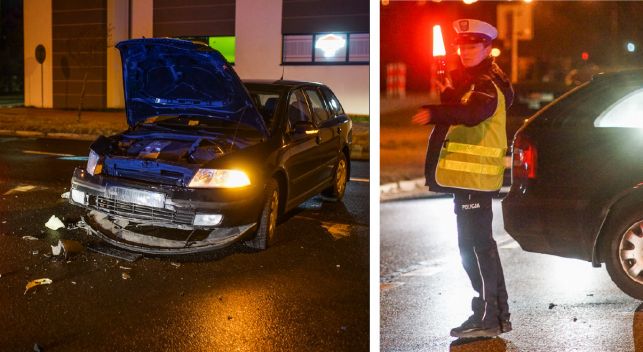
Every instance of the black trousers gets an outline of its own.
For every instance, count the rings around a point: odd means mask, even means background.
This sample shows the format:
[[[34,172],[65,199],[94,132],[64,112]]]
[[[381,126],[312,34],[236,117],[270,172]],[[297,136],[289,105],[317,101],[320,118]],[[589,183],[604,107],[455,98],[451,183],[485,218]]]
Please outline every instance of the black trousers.
[[[458,242],[462,263],[474,289],[480,295],[472,299],[472,308],[475,319],[479,319],[485,326],[494,326],[498,324],[499,319],[509,320],[508,295],[506,289],[503,272],[496,243],[492,236],[492,193],[473,193],[461,193],[455,194],[454,202],[457,219]]]

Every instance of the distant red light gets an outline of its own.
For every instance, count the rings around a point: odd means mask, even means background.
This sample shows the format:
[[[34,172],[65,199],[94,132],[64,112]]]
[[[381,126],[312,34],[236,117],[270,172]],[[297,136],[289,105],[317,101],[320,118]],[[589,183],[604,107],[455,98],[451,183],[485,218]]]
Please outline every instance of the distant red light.
[[[589,58],[589,54],[587,52],[583,52],[581,55],[581,57],[583,61],[587,61]]]

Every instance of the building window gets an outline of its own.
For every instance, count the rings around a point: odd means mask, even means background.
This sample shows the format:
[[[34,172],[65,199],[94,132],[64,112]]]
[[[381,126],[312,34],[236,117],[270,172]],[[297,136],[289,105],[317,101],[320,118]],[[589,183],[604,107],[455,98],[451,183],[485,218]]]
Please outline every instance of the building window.
[[[220,52],[230,64],[234,64],[235,60],[235,36],[193,36],[187,37],[183,37],[178,37],[178,39],[181,39],[201,42],[206,44],[212,48]]]
[[[328,64],[369,64],[369,33],[316,33],[313,34],[284,35],[283,38],[282,64],[303,65]]]

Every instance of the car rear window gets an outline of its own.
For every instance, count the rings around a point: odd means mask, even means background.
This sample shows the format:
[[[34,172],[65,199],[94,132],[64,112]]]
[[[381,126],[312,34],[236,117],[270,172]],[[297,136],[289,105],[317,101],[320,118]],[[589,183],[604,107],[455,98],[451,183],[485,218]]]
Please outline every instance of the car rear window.
[[[555,101],[543,110],[536,120],[539,126],[560,127],[585,127],[589,128],[594,127],[594,121],[602,114],[622,98],[642,87],[640,81],[614,80],[599,80],[597,81],[591,81],[571,91]]]
[[[634,128],[643,128],[643,88],[639,88],[618,100],[604,111],[594,122],[594,127],[611,127]]]

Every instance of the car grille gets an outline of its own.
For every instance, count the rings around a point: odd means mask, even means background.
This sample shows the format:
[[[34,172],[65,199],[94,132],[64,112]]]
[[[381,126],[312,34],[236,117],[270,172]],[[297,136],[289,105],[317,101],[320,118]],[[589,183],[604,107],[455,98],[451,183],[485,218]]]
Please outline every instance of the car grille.
[[[157,208],[135,204],[98,196],[89,196],[88,206],[98,210],[110,214],[138,220],[167,222],[184,225],[192,225],[195,215],[193,212],[179,212],[166,209]]]
[[[153,183],[162,184],[181,186],[185,186],[184,185],[183,175],[181,173],[162,170],[160,174],[157,174],[149,172],[144,172],[136,170],[122,169],[116,169],[116,176],[137,180]]]

